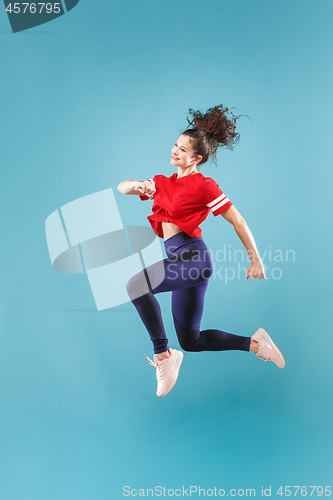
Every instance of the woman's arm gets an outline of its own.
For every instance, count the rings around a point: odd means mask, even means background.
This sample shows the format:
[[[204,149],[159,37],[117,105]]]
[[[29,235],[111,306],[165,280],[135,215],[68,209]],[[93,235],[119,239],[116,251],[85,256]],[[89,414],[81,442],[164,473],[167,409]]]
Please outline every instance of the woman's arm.
[[[255,241],[253,236],[244,219],[235,207],[234,204],[221,214],[225,219],[233,225],[236,232],[243,244],[246,249],[251,260],[251,264],[247,271],[247,280],[251,276],[256,279],[266,278],[264,271],[264,267],[262,262],[259,256]]]
[[[123,194],[134,194],[138,195],[143,193],[142,192],[138,190],[138,181],[127,180],[123,180],[118,186],[117,189]]]
[[[143,195],[148,195],[154,194],[155,190],[152,185],[149,181],[139,181],[125,180],[120,183],[117,188],[122,194]]]

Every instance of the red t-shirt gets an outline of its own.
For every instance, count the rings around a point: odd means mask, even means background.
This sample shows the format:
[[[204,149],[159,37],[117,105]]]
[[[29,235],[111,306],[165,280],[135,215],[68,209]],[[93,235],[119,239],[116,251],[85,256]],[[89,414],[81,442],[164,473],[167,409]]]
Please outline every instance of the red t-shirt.
[[[156,190],[152,196],[140,195],[140,200],[154,199],[152,210],[154,214],[147,217],[155,234],[163,238],[162,222],[169,222],[173,223],[179,227],[191,237],[198,237],[202,238],[201,228],[199,226],[206,218],[211,210],[215,217],[228,209],[232,204],[222,191],[217,183],[211,177],[207,177],[199,173],[182,177],[177,180],[177,173],[175,173],[169,178],[163,175],[156,175],[152,178],[148,179],[153,185]]]

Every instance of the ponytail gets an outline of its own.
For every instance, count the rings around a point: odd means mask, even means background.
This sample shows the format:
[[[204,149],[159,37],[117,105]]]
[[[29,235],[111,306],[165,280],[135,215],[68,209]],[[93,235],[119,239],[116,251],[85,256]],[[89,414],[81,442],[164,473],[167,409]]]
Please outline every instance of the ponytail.
[[[235,145],[239,142],[240,134],[235,132],[236,124],[236,120],[241,116],[235,116],[232,111],[222,105],[219,105],[209,109],[204,114],[199,111],[195,111],[189,107],[189,112],[192,116],[192,120],[187,119],[190,128],[186,129],[182,134],[192,139],[194,150],[196,156],[202,156],[202,159],[198,165],[204,164],[211,157],[214,163],[216,160],[216,155],[219,147],[225,147],[232,150]]]

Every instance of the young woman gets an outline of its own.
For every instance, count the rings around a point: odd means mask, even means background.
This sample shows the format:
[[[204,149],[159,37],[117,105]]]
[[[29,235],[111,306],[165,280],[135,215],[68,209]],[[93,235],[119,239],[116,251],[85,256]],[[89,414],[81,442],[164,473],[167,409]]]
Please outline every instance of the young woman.
[[[127,292],[150,335],[154,349],[154,363],[147,357],[150,364],[156,368],[157,388],[157,396],[162,397],[169,393],[177,381],[179,371],[183,358],[183,352],[169,348],[162,319],[160,307],[155,295],[162,292],[172,291],[172,311],[175,328],[182,350],[195,352],[206,351],[240,350],[254,352],[260,359],[273,361],[280,369],[285,366],[284,358],[265,330],[260,328],[249,338],[214,329],[200,331],[201,318],[203,313],[204,301],[209,279],[213,271],[213,264],[210,252],[203,240],[199,225],[211,211],[214,216],[221,215],[232,224],[250,257],[251,263],[247,271],[247,279],[251,276],[255,279],[265,279],[264,268],[259,256],[254,239],[244,219],[212,178],[203,176],[196,168],[203,164],[211,157],[215,160],[217,149],[222,146],[232,149],[239,139],[239,135],[235,130],[237,117],[221,105],[210,109],[204,114],[198,111],[189,110],[193,118],[188,129],[183,132],[172,149],[171,164],[178,169],[170,178],[159,174],[146,181],[125,180],[119,184],[118,189],[121,193],[139,195],[141,200],[154,199],[153,214],[148,219],[155,234],[164,239],[165,250],[168,258],[149,266],[131,278],[127,284]]]

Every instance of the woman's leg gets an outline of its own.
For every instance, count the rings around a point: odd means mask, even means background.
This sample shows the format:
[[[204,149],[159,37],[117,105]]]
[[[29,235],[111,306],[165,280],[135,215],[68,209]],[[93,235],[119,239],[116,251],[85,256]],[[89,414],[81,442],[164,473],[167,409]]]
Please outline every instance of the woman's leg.
[[[165,261],[161,261],[148,268],[144,269],[131,278],[126,285],[127,292],[150,336],[154,349],[155,354],[161,353],[166,351],[169,349],[167,336],[166,335],[160,306],[154,295],[155,292],[150,283],[148,272],[150,276],[153,274],[153,268],[162,278],[167,259]],[[167,282],[165,282],[165,291],[167,291]]]
[[[179,342],[183,350],[195,352],[206,351],[240,350],[249,351],[250,347],[251,337],[245,337],[232,334],[219,330],[213,329],[199,331],[203,312],[205,296],[209,280],[192,288],[181,290],[176,290],[172,292],[172,310],[175,327]]]

